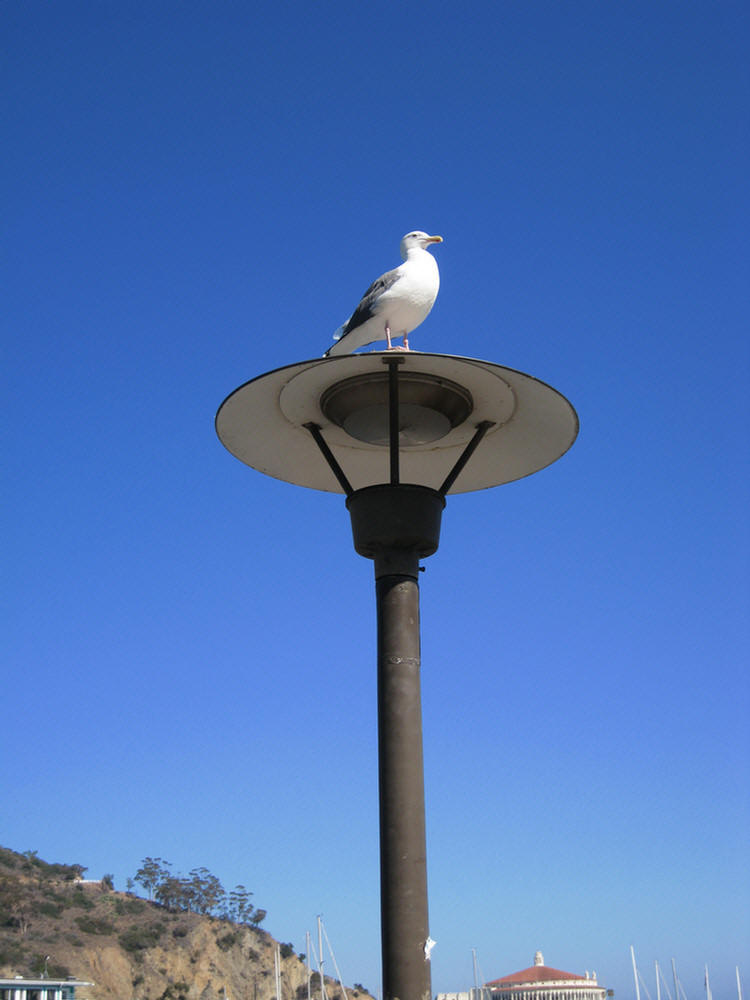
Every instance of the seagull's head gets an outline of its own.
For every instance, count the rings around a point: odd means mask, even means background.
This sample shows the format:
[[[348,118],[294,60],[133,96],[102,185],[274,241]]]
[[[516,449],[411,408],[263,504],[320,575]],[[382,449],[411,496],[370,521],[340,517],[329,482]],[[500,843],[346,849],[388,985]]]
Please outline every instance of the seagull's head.
[[[436,235],[430,235],[422,231],[412,231],[403,237],[400,244],[400,250],[402,259],[406,260],[409,252],[415,249],[426,249],[430,244],[443,242],[443,237]]]

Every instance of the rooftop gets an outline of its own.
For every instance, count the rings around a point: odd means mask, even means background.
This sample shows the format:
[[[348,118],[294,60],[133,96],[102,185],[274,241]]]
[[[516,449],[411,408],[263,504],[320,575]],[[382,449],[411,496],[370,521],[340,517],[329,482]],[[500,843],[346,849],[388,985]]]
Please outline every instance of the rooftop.
[[[507,986],[520,986],[526,984],[567,981],[578,983],[582,985],[596,985],[596,976],[589,977],[588,973],[584,976],[546,966],[541,952],[537,950],[533,966],[489,982],[485,985],[491,988],[497,988]]]
[[[94,985],[93,983],[85,981],[80,981],[74,978],[68,978],[62,979],[39,977],[41,978],[28,978],[20,976],[9,978],[0,978],[0,988],[5,988],[10,987],[18,989],[19,988],[47,989],[65,986],[69,987],[86,986]]]

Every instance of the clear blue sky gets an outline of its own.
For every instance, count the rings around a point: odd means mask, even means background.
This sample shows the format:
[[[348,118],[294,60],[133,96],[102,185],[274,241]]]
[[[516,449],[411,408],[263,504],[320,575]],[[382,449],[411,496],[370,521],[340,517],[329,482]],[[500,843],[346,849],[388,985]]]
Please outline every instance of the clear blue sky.
[[[259,373],[322,354],[370,280],[398,262],[398,239],[413,227],[440,233],[441,291],[431,317],[412,337],[413,348],[487,359],[531,373],[561,390],[580,412],[581,435],[571,452],[549,469],[517,484],[448,500],[441,547],[422,577],[423,680],[433,991],[470,986],[472,946],[488,979],[528,966],[539,947],[551,966],[596,973],[621,998],[631,999],[630,944],[646,971],[674,957],[689,1000],[701,1000],[706,961],[716,1000],[733,997],[736,963],[750,989],[748,594],[748,74],[749,10],[742,2],[509,2],[380,4],[25,2],[3,4],[4,375],[4,649],[1,844],[113,874],[120,889],[145,855],[160,855],[182,871],[204,864],[229,887],[242,881],[268,911],[267,930],[300,948],[321,911],[345,978],[379,989],[373,566],[354,554],[343,498],[276,483],[238,463],[214,437],[214,412],[231,389]]]

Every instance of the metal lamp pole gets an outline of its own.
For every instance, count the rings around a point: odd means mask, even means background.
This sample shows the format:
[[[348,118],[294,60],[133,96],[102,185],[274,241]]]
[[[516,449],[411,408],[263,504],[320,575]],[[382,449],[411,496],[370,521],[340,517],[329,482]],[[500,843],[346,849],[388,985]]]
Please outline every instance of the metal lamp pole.
[[[482,463],[473,463],[459,484],[464,491],[498,485],[535,472],[559,458],[571,446],[579,428],[575,411],[561,395],[533,378],[489,363],[442,355],[383,355],[376,352],[300,363],[248,382],[225,400],[217,415],[217,433],[234,456],[265,473],[309,487],[345,493],[356,552],[374,561],[377,616],[378,725],[382,968],[384,1000],[431,1000],[426,861],[425,809],[420,670],[419,561],[437,551],[446,496],[489,431],[492,440],[482,448]],[[388,452],[389,482],[378,480],[379,452]],[[354,489],[339,459],[368,485]],[[418,484],[420,479],[440,483],[439,487]],[[402,463],[410,481],[402,483]]]
[[[431,1000],[430,964],[424,951],[429,937],[427,889],[424,782],[421,705],[418,564],[415,556],[413,573],[387,574],[376,579],[378,635],[378,706],[382,965],[384,995],[387,999],[404,997]]]

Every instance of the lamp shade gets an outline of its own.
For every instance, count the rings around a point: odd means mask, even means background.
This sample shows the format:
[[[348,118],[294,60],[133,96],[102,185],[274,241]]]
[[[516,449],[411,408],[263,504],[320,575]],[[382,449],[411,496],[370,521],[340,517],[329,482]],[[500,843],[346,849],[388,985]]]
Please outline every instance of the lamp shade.
[[[308,425],[315,425],[355,490],[387,482],[389,466],[388,425],[388,366],[398,359],[399,401],[399,450],[402,482],[438,489],[483,421],[491,424],[479,447],[448,492],[457,493],[483,489],[519,479],[550,465],[570,448],[578,434],[578,418],[571,404],[557,391],[530,375],[486,361],[447,355],[390,351],[336,356],[297,363],[266,373],[242,385],[227,397],[217,412],[216,429],[221,442],[239,460],[265,474],[301,486],[331,492],[344,492],[312,437]]]

